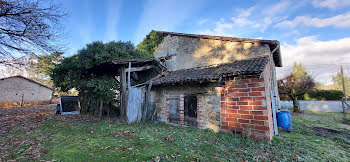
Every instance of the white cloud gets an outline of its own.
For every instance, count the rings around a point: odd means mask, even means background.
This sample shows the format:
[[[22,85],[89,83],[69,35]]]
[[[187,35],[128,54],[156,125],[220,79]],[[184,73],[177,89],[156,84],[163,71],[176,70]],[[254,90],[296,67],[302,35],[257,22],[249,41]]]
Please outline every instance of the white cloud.
[[[117,38],[117,27],[120,15],[120,11],[122,3],[119,1],[109,0],[108,3],[108,7],[107,12],[106,25],[105,36],[104,40],[106,41],[110,41],[118,39]],[[112,5],[114,7],[111,7]]]
[[[273,20],[269,17],[265,17],[263,21],[264,21],[262,25],[261,32],[263,32],[271,25],[272,21]]]
[[[289,4],[290,6],[290,2],[288,1],[282,1],[276,4],[274,4],[270,6],[266,7],[267,8],[263,10],[263,13],[269,15],[274,15],[280,12],[286,11],[285,10],[288,6]]]
[[[292,66],[294,62],[300,62],[305,65],[322,65],[320,66],[307,66],[308,70],[317,77],[316,79],[330,83],[331,81],[330,77],[336,73],[339,67],[338,64],[346,63],[350,63],[350,37],[339,39],[338,40],[322,41],[318,40],[316,36],[309,36],[307,37],[302,37],[297,40],[295,45],[291,45],[286,43],[282,44],[281,49],[282,61],[284,68],[279,68],[279,76],[283,75],[283,71],[285,71],[291,67],[287,66]]]
[[[348,27],[350,27],[350,12],[347,13],[338,15],[332,17],[324,18],[313,18],[309,16],[298,16],[296,17],[292,20],[286,20],[281,22],[275,25],[277,26],[274,27],[283,28],[294,28],[300,25],[310,26],[315,27],[319,27],[317,28],[331,26],[343,28]]]
[[[200,34],[219,35],[231,36],[235,36],[238,30],[239,31],[243,31],[243,30],[247,31],[252,28],[252,31],[256,30],[260,30],[257,28],[261,28],[260,31],[263,32],[268,28],[273,21],[270,17],[266,17],[259,19],[255,19],[251,18],[252,13],[255,11],[255,7],[249,7],[251,8],[243,9],[236,9],[236,14],[234,14],[238,16],[231,17],[229,20],[224,19],[226,18],[221,18],[220,20],[215,23],[215,27],[212,29],[210,29],[199,31]]]
[[[219,21],[215,22],[215,27],[212,29],[210,29],[202,30],[198,32],[199,34],[212,35],[219,35],[230,36],[234,36],[233,32],[232,34],[231,32],[234,25],[234,23],[230,21],[227,21],[223,18],[222,17]]]
[[[208,22],[210,20],[206,19],[200,19],[197,23],[200,25],[202,25]]]
[[[222,19],[220,21],[216,22],[216,28],[213,30],[217,33],[225,33],[223,32],[227,29],[232,29],[232,28],[234,24],[232,23],[228,23],[224,21],[226,20]]]
[[[214,29],[210,29],[202,30],[198,32],[199,34],[212,35],[216,35],[231,36],[235,36],[235,34],[233,34],[232,29],[234,25],[232,22],[226,22],[225,19],[221,18],[220,20],[215,23],[215,25]]]
[[[238,12],[238,17],[246,17],[250,16],[253,11],[254,11],[255,7],[249,7],[251,8],[244,9],[240,8],[242,9],[236,9],[237,14]]]
[[[234,24],[230,22],[225,22],[225,18],[224,20],[223,18],[221,19],[217,22],[215,24],[215,28],[211,30],[212,29],[202,30],[198,32],[199,34],[212,35],[217,35],[230,36],[234,36],[233,32],[232,34],[231,32]]]
[[[231,18],[234,24],[235,25],[242,26],[240,27],[245,26],[249,26],[247,25],[254,27],[258,27],[261,25],[253,21],[249,20],[249,16],[251,15],[254,10],[254,7],[251,7],[247,9],[237,9],[236,11],[238,15],[237,17],[233,17]]]
[[[338,40],[322,41],[318,40],[316,36],[309,36],[300,38],[296,41],[296,45],[291,45],[286,43],[282,45],[281,49],[283,61],[283,65],[289,66],[293,64],[293,62],[301,62],[308,65],[313,64],[331,64],[342,63],[347,62],[345,63],[350,63],[350,37],[339,39]]]
[[[333,9],[340,8],[350,5],[350,0],[313,0],[312,3],[314,7],[323,8],[328,8]]]

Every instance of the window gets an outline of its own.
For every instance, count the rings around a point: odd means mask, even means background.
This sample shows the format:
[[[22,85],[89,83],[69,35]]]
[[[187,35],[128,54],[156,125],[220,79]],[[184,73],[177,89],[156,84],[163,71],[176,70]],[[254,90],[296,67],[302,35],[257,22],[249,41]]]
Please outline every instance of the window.
[[[189,94],[184,96],[184,117],[185,125],[196,126],[197,126],[197,96],[194,94]]]

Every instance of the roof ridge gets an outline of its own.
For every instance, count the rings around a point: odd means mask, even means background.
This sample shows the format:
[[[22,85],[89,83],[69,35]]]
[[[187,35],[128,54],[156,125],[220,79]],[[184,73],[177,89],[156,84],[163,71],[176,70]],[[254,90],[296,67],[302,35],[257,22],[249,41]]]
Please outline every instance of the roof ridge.
[[[0,79],[1,80],[12,78],[18,77],[29,81],[44,87],[49,89],[54,90],[53,88],[43,84],[39,82],[28,78],[21,75],[16,75],[12,76],[1,78]]]
[[[278,43],[278,41],[276,40],[259,39],[251,38],[233,37],[223,36],[213,35],[195,34],[184,33],[176,32],[171,32],[158,30],[154,30],[154,31],[170,35],[181,36],[188,37],[192,37],[208,39],[223,40],[231,41],[244,42],[255,42],[268,43],[272,44],[273,43]]]

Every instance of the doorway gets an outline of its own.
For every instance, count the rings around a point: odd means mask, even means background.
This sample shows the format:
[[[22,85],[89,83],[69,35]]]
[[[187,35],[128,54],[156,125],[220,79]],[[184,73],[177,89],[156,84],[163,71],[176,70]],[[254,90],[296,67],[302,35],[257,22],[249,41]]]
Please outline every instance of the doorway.
[[[194,126],[196,127],[197,125],[197,96],[194,94],[188,94],[184,96],[184,119],[185,125]]]

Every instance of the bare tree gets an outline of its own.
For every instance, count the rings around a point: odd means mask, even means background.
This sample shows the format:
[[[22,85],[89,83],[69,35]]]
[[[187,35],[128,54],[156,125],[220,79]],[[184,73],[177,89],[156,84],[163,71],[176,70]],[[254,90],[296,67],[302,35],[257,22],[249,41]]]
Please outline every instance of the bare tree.
[[[12,65],[25,64],[29,54],[48,53],[59,51],[61,47],[58,42],[58,38],[61,38],[63,34],[63,27],[62,23],[63,19],[67,14],[61,6],[53,1],[35,0],[0,0],[0,65]]]
[[[278,81],[278,85],[279,91],[280,94],[288,96],[293,102],[293,110],[296,112],[300,112],[299,106],[298,103],[298,97],[299,97],[314,89],[315,85],[315,83],[314,79],[311,75],[307,74],[306,69],[303,65],[299,64],[299,65],[295,63],[292,71],[289,75]]]

